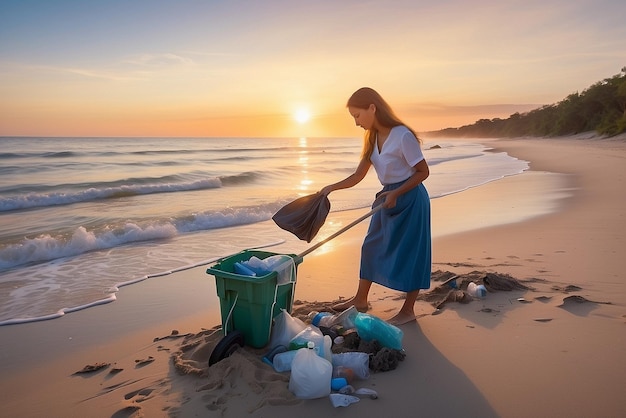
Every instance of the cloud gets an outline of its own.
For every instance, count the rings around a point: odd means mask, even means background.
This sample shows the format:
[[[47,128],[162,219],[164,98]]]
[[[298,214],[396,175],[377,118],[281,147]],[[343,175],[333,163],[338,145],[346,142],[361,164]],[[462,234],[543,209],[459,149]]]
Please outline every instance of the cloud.
[[[196,64],[193,59],[172,53],[151,54],[145,53],[129,59],[123,60],[106,68],[103,64],[97,68],[74,66],[43,65],[23,63],[3,63],[1,69],[8,74],[18,74],[22,73],[41,74],[48,76],[52,74],[63,74],[76,75],[89,79],[93,79],[113,81],[134,81],[143,80],[153,76],[156,72],[175,69],[192,67]]]
[[[160,53],[158,54],[146,53],[124,61],[126,63],[141,66],[158,67],[185,66],[190,66],[195,64],[193,59],[172,53]]]
[[[140,74],[123,71],[104,70],[79,67],[28,64],[24,63],[5,63],[0,66],[0,69],[8,75],[16,77],[20,74],[30,73],[38,77],[48,77],[52,74],[63,75],[77,75],[85,78],[94,79],[116,81],[131,81],[141,79]],[[42,78],[37,79],[42,80]]]

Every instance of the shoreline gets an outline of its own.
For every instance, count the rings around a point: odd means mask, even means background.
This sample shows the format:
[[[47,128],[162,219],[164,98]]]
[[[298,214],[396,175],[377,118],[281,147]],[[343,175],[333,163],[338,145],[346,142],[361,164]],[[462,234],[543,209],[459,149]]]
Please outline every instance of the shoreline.
[[[499,225],[521,222],[534,217],[557,211],[562,201],[570,196],[567,186],[567,176],[556,173],[532,171],[527,171],[519,174],[507,176],[463,191],[431,199],[431,204],[436,214],[433,220],[433,238]],[[66,316],[107,304],[116,303],[118,296],[122,297],[126,287],[199,267],[208,267],[221,257],[215,257],[190,265],[148,274],[142,277],[126,280],[111,287],[115,292],[105,294],[103,298],[86,303],[82,305],[65,307],[38,317],[25,317],[9,319],[0,321],[0,327],[56,320]],[[285,253],[300,253],[316,244],[342,227],[368,212],[369,208],[336,211],[330,213],[326,221],[327,227],[321,230],[319,236],[308,244],[283,231],[277,231],[285,238],[256,248]],[[440,212],[452,210],[467,200],[464,196],[470,191],[475,206],[477,201],[480,206],[462,218],[454,216],[437,216]],[[254,233],[255,229],[267,229],[267,224],[277,228],[269,219],[256,225],[244,225],[232,228],[234,233],[244,229],[249,233]],[[329,242],[315,252],[327,252],[326,247],[330,247],[334,244]],[[494,198],[493,190],[503,190],[504,194]],[[487,218],[482,215],[483,211],[490,211],[492,215]],[[541,189],[541,195],[529,193]],[[361,222],[367,226],[369,218]]]
[[[626,265],[617,252],[624,244],[623,199],[614,192],[623,189],[624,175],[619,159],[625,156],[626,145],[618,140],[524,139],[485,141],[489,145],[531,162],[531,172],[563,173],[572,184],[564,184],[557,212],[533,216],[521,222],[494,224],[493,219],[469,231],[440,234],[433,239],[433,268],[463,273],[475,270],[504,272],[521,279],[537,277],[547,282],[538,284],[541,294],[553,298],[548,303],[513,304],[519,295],[491,294],[483,301],[451,305],[435,316],[431,304],[417,302],[418,322],[404,326],[407,360],[392,372],[375,374],[366,384],[375,385],[381,396],[375,403],[364,400],[340,412],[352,416],[394,408],[400,416],[412,416],[418,411],[425,413],[475,411],[482,416],[520,416],[519,410],[531,415],[610,416],[626,410],[621,394],[626,370],[622,360],[626,343],[623,334],[625,295],[622,279]],[[5,406],[12,416],[29,416],[45,410],[62,416],[101,407],[105,417],[128,406],[148,416],[186,416],[208,410],[199,395],[188,394],[197,383],[190,383],[171,370],[168,351],[157,351],[153,338],[167,335],[176,328],[180,333],[193,333],[220,323],[219,309],[205,302],[218,299],[204,265],[165,278],[153,278],[122,290],[115,304],[102,305],[52,321],[1,327],[3,376],[0,380],[0,391],[11,399]],[[367,223],[362,223],[309,255],[299,268],[295,299],[330,301],[340,296],[350,296],[355,289],[360,245]],[[542,177],[521,175],[487,184],[481,188],[433,200],[433,230],[441,231],[452,222],[473,223],[506,209],[495,203],[511,202],[510,196],[521,190],[520,203],[541,185]],[[101,394],[103,374],[81,379],[71,374],[89,362],[104,361],[120,364],[145,357],[149,353],[157,359],[148,366],[123,371],[130,375],[146,373],[191,398],[187,402],[163,392],[139,403],[136,397],[125,399],[121,390]],[[325,399],[284,406],[264,406],[256,416],[311,416],[336,412]],[[398,293],[374,285],[370,294],[373,314],[387,319],[399,306]],[[583,288],[578,294],[590,299],[612,303],[558,309],[563,295],[550,287],[572,284]],[[236,417],[232,403],[222,414]],[[481,306],[500,312],[489,315],[479,311]],[[38,387],[36,401],[32,401],[32,387]],[[175,314],[157,311],[167,305]],[[520,295],[532,301],[534,294],[526,292]],[[550,318],[549,323],[536,322],[536,318]],[[417,396],[420,405],[405,400]],[[422,389],[418,390],[405,382],[415,382]],[[450,400],[450,392],[464,399]],[[66,388],[68,397],[58,395]],[[282,252],[280,246],[268,250]]]
[[[530,171],[526,171],[519,174],[507,176],[472,188],[431,199],[431,203],[436,213],[449,210],[465,200],[465,194],[470,190],[474,204],[478,201],[481,206],[463,218],[451,216],[435,216],[433,223],[433,238],[504,224],[515,223],[556,211],[563,201],[571,195],[567,188],[568,177],[557,173]],[[104,294],[103,298],[75,306],[69,306],[34,317],[19,317],[0,321],[0,327],[55,320],[65,316],[96,307],[116,302],[119,295],[123,295],[124,288],[146,281],[200,267],[208,267],[221,257],[216,256],[190,265],[148,274],[142,277],[129,279],[111,286],[114,292]],[[368,212],[369,208],[334,211],[329,214],[326,224],[335,226],[323,228],[317,238],[308,244],[283,231],[278,231],[284,238],[255,248],[286,253],[299,253],[311,247],[342,227]],[[268,229],[267,224],[277,228],[269,219],[256,225],[243,225],[231,228],[235,234],[241,229],[254,234],[255,230]],[[504,194],[494,199],[492,190],[504,190]],[[480,214],[486,210],[490,211],[493,215],[487,218]],[[315,251],[328,251],[323,247]],[[541,188],[541,194],[537,195],[536,190]],[[362,222],[367,225],[368,218]],[[523,195],[518,191],[527,191]],[[501,205],[494,209],[493,205]],[[507,206],[501,206],[505,201]],[[510,193],[513,188],[516,192]]]

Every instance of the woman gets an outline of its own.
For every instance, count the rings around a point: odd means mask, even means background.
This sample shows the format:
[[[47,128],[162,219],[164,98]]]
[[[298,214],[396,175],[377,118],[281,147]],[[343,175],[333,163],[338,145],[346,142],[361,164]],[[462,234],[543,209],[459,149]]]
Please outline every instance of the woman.
[[[375,206],[382,203],[382,209],[373,214],[361,251],[360,278],[356,296],[335,306],[335,310],[344,310],[353,305],[360,311],[365,312],[368,308],[368,295],[372,282],[397,290],[406,292],[406,298],[399,312],[387,322],[398,325],[415,320],[414,305],[420,290],[430,287],[431,263],[430,201],[423,182],[429,175],[429,168],[422,153],[419,140],[413,130],[400,121],[391,108],[375,90],[366,87],[358,90],[348,100],[347,107],[357,125],[365,129],[364,144],[360,162],[354,173],[343,180],[324,187],[320,192],[327,195],[333,191],[352,187],[362,181],[372,164],[383,187],[376,197]]]

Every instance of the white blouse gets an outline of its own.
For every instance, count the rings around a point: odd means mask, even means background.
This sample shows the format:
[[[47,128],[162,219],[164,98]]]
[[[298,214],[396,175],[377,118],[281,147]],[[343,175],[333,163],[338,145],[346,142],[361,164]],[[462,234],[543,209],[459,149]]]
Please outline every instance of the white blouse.
[[[394,184],[405,180],[415,173],[415,165],[424,159],[420,145],[417,139],[409,129],[401,125],[392,128],[387,139],[384,143],[380,152],[378,150],[378,143],[376,142],[370,159],[380,181],[382,185]]]

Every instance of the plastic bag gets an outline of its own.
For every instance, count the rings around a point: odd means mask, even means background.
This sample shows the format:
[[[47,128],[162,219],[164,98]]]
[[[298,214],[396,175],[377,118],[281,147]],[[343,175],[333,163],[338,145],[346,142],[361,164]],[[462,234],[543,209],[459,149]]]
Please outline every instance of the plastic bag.
[[[235,262],[234,265],[234,269],[235,273],[241,275],[254,277],[258,275],[257,274],[254,270],[251,269],[243,263],[239,262]]]
[[[354,377],[364,380],[370,378],[369,361],[369,354],[362,352],[344,352],[346,353],[332,354],[332,364],[334,368],[344,367],[352,370]]]
[[[355,326],[359,337],[366,341],[377,340],[383,347],[387,347],[393,349],[401,350],[402,346],[403,332],[397,327],[375,316],[364,313],[358,313],[354,320]]]
[[[235,269],[235,273],[250,276],[265,276],[273,271],[277,271],[277,283],[278,285],[290,283],[296,281],[296,268],[294,259],[288,255],[275,254],[262,260],[255,256],[246,261],[234,264]]]
[[[264,261],[267,267],[271,271],[277,271],[277,285],[285,284],[296,281],[296,274],[295,261],[291,256],[287,255],[276,255],[266,258]]]
[[[293,360],[291,368],[291,373],[289,383],[289,390],[297,397],[301,399],[314,399],[324,397],[329,395],[331,391],[332,365],[329,361],[317,355],[314,349],[314,343],[309,343],[308,349],[300,349]]]
[[[315,344],[315,348],[318,349],[323,346],[323,339],[324,335],[318,327],[312,326],[304,326],[306,327],[290,340],[288,348],[291,350],[296,349],[302,348],[306,348],[309,341],[316,343]]]
[[[330,209],[330,202],[327,196],[318,192],[317,193],[299,198],[280,209],[272,218],[279,227],[292,233],[300,239],[309,242],[313,239],[325,221]]]
[[[281,309],[281,311],[274,319],[274,324],[272,328],[269,346],[271,350],[281,345],[287,347],[293,338],[306,328],[306,324],[304,322],[297,318],[292,317],[285,309]]]
[[[265,260],[262,260],[255,256],[252,256],[249,260],[243,263],[250,269],[255,272],[257,276],[263,276],[268,274],[272,271],[269,269]]]
[[[332,404],[334,408],[341,407],[346,407],[352,404],[360,401],[360,398],[355,396],[342,394],[338,393],[330,393],[329,397]]]

